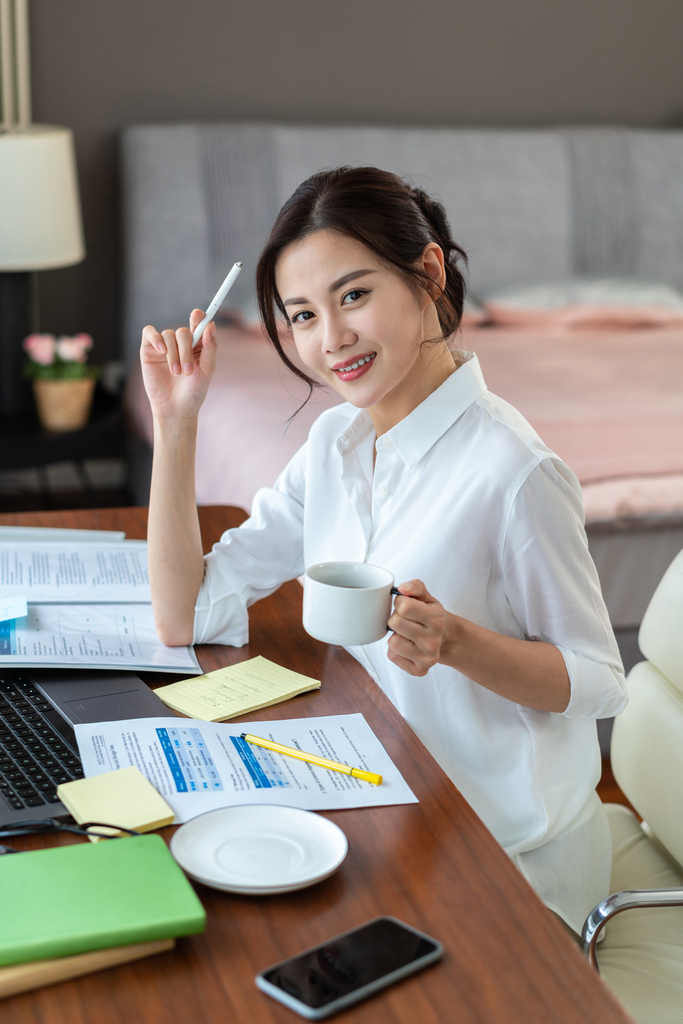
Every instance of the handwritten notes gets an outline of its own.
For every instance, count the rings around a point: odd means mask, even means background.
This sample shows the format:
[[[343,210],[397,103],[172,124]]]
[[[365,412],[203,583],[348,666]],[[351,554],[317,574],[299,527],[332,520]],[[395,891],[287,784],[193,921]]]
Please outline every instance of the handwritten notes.
[[[171,708],[189,717],[212,722],[220,722],[270,706],[311,690],[320,688],[320,682],[280,666],[260,656],[207,674],[155,689],[156,695]]]

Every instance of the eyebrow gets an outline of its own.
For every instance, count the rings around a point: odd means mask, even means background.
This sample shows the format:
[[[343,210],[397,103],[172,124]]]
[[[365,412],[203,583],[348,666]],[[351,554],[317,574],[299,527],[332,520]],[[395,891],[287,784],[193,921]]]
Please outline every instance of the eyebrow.
[[[362,269],[353,271],[343,276],[332,284],[329,289],[329,294],[333,293],[346,284],[360,277],[377,272],[372,269]],[[288,298],[283,304],[286,307],[292,305],[305,304],[309,301],[304,297]]]

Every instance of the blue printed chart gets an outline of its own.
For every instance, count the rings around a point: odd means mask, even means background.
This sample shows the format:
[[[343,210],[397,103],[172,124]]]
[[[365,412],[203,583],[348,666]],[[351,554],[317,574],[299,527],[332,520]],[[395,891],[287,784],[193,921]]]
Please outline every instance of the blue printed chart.
[[[0,623],[0,656],[15,656],[17,652],[15,620],[5,620]]]
[[[157,728],[156,733],[162,750],[172,775],[177,793],[193,792],[213,792],[222,791],[224,787],[220,776],[200,730],[196,728]]]
[[[243,763],[256,789],[279,788],[292,788],[292,783],[282,772],[278,767],[273,757],[266,750],[255,748],[239,736],[230,736],[231,741]]]

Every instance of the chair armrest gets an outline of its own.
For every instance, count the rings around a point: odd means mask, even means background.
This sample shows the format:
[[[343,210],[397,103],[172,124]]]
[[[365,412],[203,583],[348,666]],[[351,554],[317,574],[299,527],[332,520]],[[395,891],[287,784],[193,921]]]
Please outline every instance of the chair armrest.
[[[598,937],[606,923],[617,914],[627,910],[638,908],[650,908],[668,906],[683,906],[683,888],[667,889],[624,891],[611,895],[596,906],[587,917],[582,934],[582,947],[592,966],[599,970],[596,954],[596,945]]]

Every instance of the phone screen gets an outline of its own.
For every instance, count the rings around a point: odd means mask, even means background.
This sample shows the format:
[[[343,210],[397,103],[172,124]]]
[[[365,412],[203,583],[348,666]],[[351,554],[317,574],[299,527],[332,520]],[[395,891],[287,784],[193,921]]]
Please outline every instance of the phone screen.
[[[286,961],[263,973],[263,978],[272,985],[312,1009],[319,1009],[435,952],[439,945],[391,919],[380,918]]]

